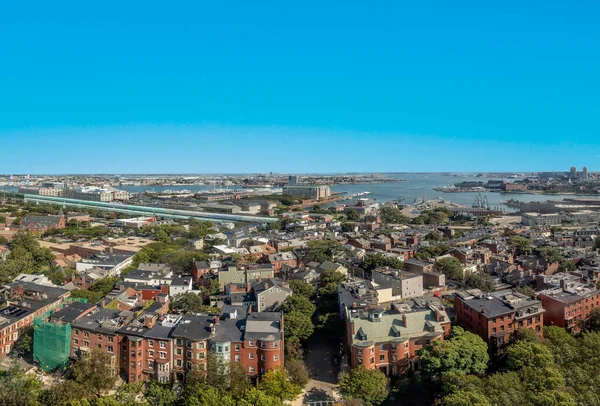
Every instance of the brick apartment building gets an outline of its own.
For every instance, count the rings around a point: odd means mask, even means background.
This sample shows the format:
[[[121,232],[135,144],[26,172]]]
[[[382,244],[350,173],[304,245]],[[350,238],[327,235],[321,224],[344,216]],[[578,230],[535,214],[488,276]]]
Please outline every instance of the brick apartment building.
[[[524,295],[508,290],[485,294],[479,288],[455,293],[454,299],[457,324],[469,331],[478,335],[496,348],[502,347],[508,340],[509,336],[519,328],[525,327],[533,330],[540,335],[542,334],[542,327],[544,323],[544,312],[541,301],[532,299]]]
[[[57,287],[20,280],[16,280],[6,286],[6,294],[7,306],[0,310],[0,359],[10,352],[14,344],[19,338],[21,329],[25,327],[33,324],[34,318],[59,307],[69,296],[69,291]]]
[[[369,369],[379,369],[388,375],[395,375],[419,368],[417,352],[425,345],[429,345],[432,341],[441,340],[450,332],[450,320],[443,307],[434,305],[421,298],[393,305],[389,309],[368,307],[345,307],[347,342],[351,358],[351,369],[362,365]]]
[[[553,325],[565,328],[572,333],[577,333],[581,331],[585,323],[588,319],[593,309],[600,306],[600,291],[593,286],[586,285],[564,278],[561,279],[559,288],[545,290],[539,293],[537,297],[541,302],[545,310],[544,321],[545,325]]]
[[[128,382],[133,383],[154,379],[162,383],[172,380],[183,381],[187,373],[195,369],[204,370],[208,351],[212,351],[226,361],[239,362],[251,378],[257,378],[266,371],[284,365],[283,314],[279,312],[245,313],[244,309],[226,305],[221,315],[192,314],[182,315],[148,313],[137,316],[134,312],[96,308],[71,322],[72,330],[71,357],[97,348],[111,354],[115,370],[125,375]]]

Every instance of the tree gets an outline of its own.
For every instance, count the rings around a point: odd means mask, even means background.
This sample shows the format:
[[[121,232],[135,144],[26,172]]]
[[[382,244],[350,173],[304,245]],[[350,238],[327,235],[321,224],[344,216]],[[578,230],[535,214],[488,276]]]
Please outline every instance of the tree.
[[[314,313],[316,309],[315,305],[306,297],[301,295],[289,295],[284,301],[281,305],[280,308],[285,314],[289,314],[293,311],[299,312],[305,315],[310,319]]]
[[[23,353],[28,354],[32,353],[33,349],[33,326],[27,326],[21,330],[18,341],[16,342],[15,347],[18,351]]]
[[[456,258],[445,257],[440,259],[435,263],[434,267],[437,271],[442,273],[452,279],[459,280],[463,278],[463,270],[460,261]]]
[[[532,243],[528,238],[516,235],[509,238],[509,242],[511,247],[516,255],[531,254],[532,250]]]
[[[89,389],[77,382],[70,380],[65,380],[53,386],[49,389],[43,392],[40,397],[44,405],[60,405],[69,404],[76,401],[87,400],[87,398],[95,394],[90,394]]]
[[[372,254],[366,255],[363,261],[363,265],[366,270],[372,270],[381,267],[390,267],[396,269],[404,269],[404,262],[397,257],[393,256],[389,256],[379,253]]]
[[[232,397],[217,388],[201,382],[198,382],[186,385],[182,393],[179,403],[184,406],[235,406],[236,403]]]
[[[533,298],[535,295],[535,291],[532,287],[528,285],[525,285],[518,288],[517,289],[518,292],[529,297]]]
[[[284,406],[284,402],[280,399],[276,397],[267,395],[266,393],[256,388],[252,388],[247,390],[239,400],[238,398],[237,406]]]
[[[285,368],[289,377],[290,382],[299,387],[304,388],[309,381],[309,373],[306,367],[305,363],[300,360],[293,359],[285,362]]]
[[[79,383],[93,391],[99,397],[102,391],[110,390],[116,381],[117,377],[116,373],[111,365],[111,356],[106,352],[93,348],[88,355],[83,355],[79,357],[72,367],[72,372],[75,382]]]
[[[384,206],[379,209],[379,214],[381,218],[384,223],[407,224],[410,222],[410,219],[402,213],[402,210],[392,206]]]
[[[488,349],[487,343],[480,337],[459,327],[454,327],[448,339],[443,341],[434,341],[431,346],[425,347],[420,350],[420,357],[423,370],[429,376],[434,377],[450,373],[461,374],[482,374],[487,368],[489,360]]]
[[[314,333],[314,327],[310,317],[303,313],[298,311],[292,311],[284,316],[285,323],[284,327],[285,331],[286,339],[289,339],[294,337],[299,339],[301,342],[307,339]]]
[[[359,220],[360,216],[360,214],[355,210],[351,209],[346,212],[345,211],[346,216],[349,221],[355,221]]]
[[[177,398],[177,393],[171,389],[168,385],[160,384],[155,381],[151,381],[150,385],[145,393],[145,398],[150,406],[171,406],[176,404]]]
[[[315,289],[310,285],[302,281],[298,280],[292,280],[289,282],[289,286],[292,291],[294,295],[300,295],[309,298],[313,297],[315,293]]]
[[[547,347],[539,343],[520,340],[509,346],[507,353],[507,365],[510,370],[520,370],[526,367],[539,368],[547,368],[552,365],[554,361],[552,353]]]
[[[209,313],[220,313],[219,309],[204,305],[202,298],[198,295],[192,292],[187,292],[182,294],[175,296],[173,303],[173,309],[178,312],[191,313],[200,313],[204,312]]]
[[[343,395],[348,398],[353,398],[362,400],[366,406],[375,406],[380,404],[388,397],[387,386],[387,379],[384,373],[377,369],[370,370],[361,365],[357,368],[352,370],[347,374],[344,375],[339,383],[340,390]]]
[[[587,322],[589,330],[597,332],[600,332],[600,308],[596,307],[597,308],[592,309],[588,318]]]
[[[272,369],[263,375],[259,388],[268,396],[274,397],[283,400],[292,400],[303,391],[301,388],[290,381],[285,371],[281,369]]]
[[[356,226],[354,223],[345,222],[341,224],[341,231],[344,232],[352,232],[354,231]]]
[[[495,290],[495,286],[493,278],[489,274],[485,273],[478,273],[476,274],[469,274],[463,279],[462,284],[466,289],[471,289],[476,288],[481,290],[484,292],[491,292]]]
[[[326,313],[319,315],[318,324],[318,328],[321,330],[325,330],[334,336],[344,329],[343,325],[338,312],[333,312],[331,313]]]
[[[39,405],[38,398],[43,385],[35,374],[27,374],[19,368],[20,367],[14,362],[7,371],[0,372],[0,405],[23,406],[35,406]]]
[[[307,253],[306,257],[308,262],[313,261],[321,263],[330,260],[334,260],[342,254],[344,250],[343,246],[339,242],[331,240],[313,240],[308,242],[307,247]]]
[[[428,260],[432,258],[444,255],[449,251],[450,247],[444,244],[439,244],[437,245],[419,248],[415,255],[416,258],[420,260]]]

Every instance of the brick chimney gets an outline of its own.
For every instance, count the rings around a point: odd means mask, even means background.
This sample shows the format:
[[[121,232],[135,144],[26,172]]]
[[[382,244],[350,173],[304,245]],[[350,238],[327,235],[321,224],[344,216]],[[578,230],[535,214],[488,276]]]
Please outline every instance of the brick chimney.
[[[407,327],[407,319],[405,314],[403,314],[402,317],[403,326],[406,327]]]
[[[157,319],[156,315],[146,315],[144,319],[144,325],[146,328],[151,329],[155,324],[157,320]]]
[[[282,283],[281,281],[281,286],[282,288],[286,288],[286,283],[284,280]]]
[[[214,316],[213,319],[214,325],[217,326],[219,325],[219,318],[218,316]]]
[[[264,283],[264,289],[268,289],[269,288],[269,284],[268,283]]]
[[[567,288],[567,283],[566,278],[565,280],[564,278],[560,280],[560,288],[564,290],[565,289]]]

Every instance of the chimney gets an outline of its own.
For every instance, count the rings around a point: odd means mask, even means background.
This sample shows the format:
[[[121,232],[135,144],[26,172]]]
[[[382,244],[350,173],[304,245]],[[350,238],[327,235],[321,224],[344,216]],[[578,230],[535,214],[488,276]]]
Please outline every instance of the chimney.
[[[284,280],[282,283],[281,281],[281,286],[282,288],[286,288],[286,284]]]
[[[407,321],[406,314],[403,314],[402,317],[403,326],[406,327],[407,327]]]
[[[211,335],[214,335],[215,333],[215,325],[211,323],[210,326]]]
[[[563,290],[567,288],[567,283],[565,279],[564,278],[560,280],[560,286],[562,290],[563,288]]]
[[[213,319],[214,325],[217,326],[219,325],[219,318],[218,316],[214,316]]]
[[[144,319],[144,326],[149,329],[150,329],[155,325],[157,318],[155,315],[146,315]]]
[[[268,283],[264,283],[264,289],[268,289],[269,288],[269,284]]]
[[[247,283],[246,286],[246,293],[250,292],[252,290],[251,285],[252,287],[251,283]]]

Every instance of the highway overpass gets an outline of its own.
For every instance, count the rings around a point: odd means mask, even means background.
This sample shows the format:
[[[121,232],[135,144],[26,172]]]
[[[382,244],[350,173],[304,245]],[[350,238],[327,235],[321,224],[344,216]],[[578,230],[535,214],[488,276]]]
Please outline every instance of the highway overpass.
[[[100,202],[65,198],[24,194],[23,197],[25,202],[34,202],[52,204],[75,207],[90,208],[110,212],[116,212],[130,214],[139,216],[144,215],[151,215],[155,214],[160,217],[175,219],[188,219],[192,218],[203,221],[222,222],[240,222],[263,223],[272,223],[278,221],[278,218],[272,217],[242,215],[218,213],[212,213],[200,211],[193,211],[144,206],[122,204],[114,202]]]

